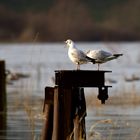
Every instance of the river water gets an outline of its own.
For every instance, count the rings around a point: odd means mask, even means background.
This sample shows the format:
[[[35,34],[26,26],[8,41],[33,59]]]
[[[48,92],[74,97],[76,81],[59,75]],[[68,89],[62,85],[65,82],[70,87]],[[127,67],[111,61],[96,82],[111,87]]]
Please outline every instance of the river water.
[[[42,113],[44,94],[44,90],[45,86],[54,86],[54,70],[71,70],[75,69],[75,65],[70,61],[67,55],[67,50],[63,43],[57,43],[37,44],[0,44],[0,59],[4,59],[6,62],[6,68],[14,73],[14,72],[18,72],[30,75],[30,78],[23,78],[16,80],[12,81],[7,84],[7,100],[8,104],[7,109],[7,130],[0,130],[2,132],[0,138],[2,140],[39,140],[41,133],[42,126],[44,119],[43,113]],[[114,60],[100,66],[100,70],[110,70],[113,72],[106,74],[106,84],[113,86],[109,90],[109,94],[110,98],[107,100],[105,105],[101,105],[97,98],[97,90],[91,89],[85,89],[86,98],[87,104],[87,110],[86,125],[87,135],[88,139],[99,140],[140,140],[140,87],[140,83],[139,79],[140,75],[140,43],[85,43],[77,42],[77,46],[84,51],[91,49],[96,49],[101,48],[105,50],[110,51],[113,53],[123,53],[124,55],[116,60]],[[97,70],[97,65],[86,64],[81,66],[81,69],[88,70]]]

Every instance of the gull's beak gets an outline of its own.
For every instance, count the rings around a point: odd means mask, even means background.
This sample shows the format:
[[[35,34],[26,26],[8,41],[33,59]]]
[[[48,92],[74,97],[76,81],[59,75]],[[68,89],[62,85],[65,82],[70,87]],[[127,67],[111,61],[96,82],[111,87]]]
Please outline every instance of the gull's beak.
[[[66,40],[65,42],[64,40],[65,45],[64,48],[68,47],[67,46]]]
[[[67,41],[64,41],[65,45],[65,49],[67,46]]]

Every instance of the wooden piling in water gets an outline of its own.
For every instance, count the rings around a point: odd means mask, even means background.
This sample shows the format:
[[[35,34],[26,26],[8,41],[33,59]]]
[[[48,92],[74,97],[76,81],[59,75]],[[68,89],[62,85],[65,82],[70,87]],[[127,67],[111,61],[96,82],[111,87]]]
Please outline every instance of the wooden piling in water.
[[[0,61],[0,110],[1,112],[6,111],[6,82],[5,67],[5,61],[1,60]]]
[[[74,105],[75,111],[74,110],[75,114],[73,115],[75,115],[73,119],[74,127],[74,140],[86,140],[86,129],[85,122],[85,118],[87,114],[86,109],[86,103],[85,99],[84,88],[74,88],[73,91],[73,93],[75,97],[74,101],[76,104]]]
[[[105,80],[104,72],[111,72],[109,71],[74,71],[64,70],[62,71],[56,71],[55,74],[55,87],[46,87],[45,90],[45,107],[46,117],[45,126],[42,140],[86,140],[86,129],[85,125],[86,109],[86,104],[84,92],[84,88],[82,87],[95,87],[99,88],[99,93],[98,97],[101,101],[101,103],[105,103],[105,102],[108,98],[108,90],[107,90],[109,86],[104,86]]]
[[[42,140],[52,140],[53,124],[53,112],[54,108],[53,110],[54,102],[53,100],[54,96],[54,88],[52,87],[46,87],[45,90],[45,97],[43,111],[45,115],[45,122],[43,128],[41,139]]]
[[[68,89],[64,89],[60,87],[55,87],[54,98],[54,117],[53,124],[54,122],[53,129],[53,136],[52,140],[70,140],[71,135],[73,130],[73,125],[72,112],[73,114],[72,107],[72,98],[71,89],[67,88]]]
[[[4,60],[0,60],[0,123],[1,121],[0,126],[0,130],[5,130],[6,126],[6,111],[7,107],[6,98],[6,82],[5,67],[5,61]]]

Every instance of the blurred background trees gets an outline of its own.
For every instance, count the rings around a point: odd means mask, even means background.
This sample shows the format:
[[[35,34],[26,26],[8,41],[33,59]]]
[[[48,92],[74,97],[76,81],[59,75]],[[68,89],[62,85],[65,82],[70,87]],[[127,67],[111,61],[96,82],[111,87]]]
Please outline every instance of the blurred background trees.
[[[92,0],[70,0],[72,1],[64,0],[0,0],[0,42],[32,42],[36,37],[36,41],[40,42],[53,41],[62,41],[70,38],[74,40],[83,41],[134,41],[140,39],[140,15],[139,17],[140,9],[140,1],[138,0]]]

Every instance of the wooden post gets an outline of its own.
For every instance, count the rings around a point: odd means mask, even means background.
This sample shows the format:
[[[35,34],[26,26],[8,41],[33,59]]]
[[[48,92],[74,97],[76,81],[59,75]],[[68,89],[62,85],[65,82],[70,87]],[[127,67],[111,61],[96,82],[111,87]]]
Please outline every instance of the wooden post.
[[[45,116],[46,120],[45,121],[43,130],[41,140],[52,140],[52,136],[53,126],[53,105],[47,105],[46,103],[45,108]]]
[[[84,140],[86,139],[85,124],[86,109],[85,102],[84,94],[83,90],[80,89],[82,88],[75,88],[77,87],[69,88],[55,87],[54,98],[54,111],[53,130],[53,135],[52,140],[77,140],[75,139],[74,138],[81,138]],[[78,130],[77,128],[78,125]],[[80,139],[76,139],[78,140]]]
[[[72,98],[71,89],[68,88],[64,89],[60,87],[55,87],[54,98],[54,112],[53,129],[53,136],[52,140],[70,140],[71,134],[73,130],[73,126],[72,111]]]
[[[0,60],[0,111],[3,111],[1,112],[6,111],[6,82],[5,67],[5,62],[2,60]]]
[[[58,140],[59,134],[59,98],[58,100],[59,97],[58,92],[58,88],[55,88],[54,95],[54,110],[53,114],[54,112],[53,123],[53,131],[52,140]]]
[[[0,61],[0,123],[1,121],[0,126],[0,130],[5,130],[6,128],[6,107],[7,109],[6,100],[6,82],[5,67],[5,61],[1,60]]]
[[[74,99],[75,101],[74,102],[76,103],[74,109],[75,107],[74,126],[74,140],[86,140],[86,131],[85,122],[85,118],[87,113],[86,112],[86,104],[84,92],[84,88],[74,88],[73,91],[73,95],[75,95],[75,99]]]
[[[54,89],[53,87],[46,87],[45,90],[45,99],[44,104],[43,111],[45,114],[45,119],[46,117],[42,133],[41,140],[52,140],[53,123],[53,106],[54,102],[53,104]]]
[[[95,87],[99,88],[99,93],[98,97],[101,101],[104,104],[108,97],[107,90],[109,86],[105,86],[105,72],[111,72],[109,71],[87,71],[83,70],[77,71],[78,70],[71,71],[67,70],[63,70],[61,71],[56,71],[55,74],[55,87],[53,88],[47,88],[49,93],[53,94],[53,98],[52,100],[52,96],[48,96],[45,91],[45,101],[46,118],[45,127],[44,132],[47,133],[42,136],[44,136],[42,140],[86,140],[85,120],[86,112],[86,104],[85,100],[84,89],[83,87]],[[53,102],[53,108],[50,107],[51,102]],[[53,120],[51,119],[49,118],[53,118]],[[46,94],[47,98],[46,100]]]

